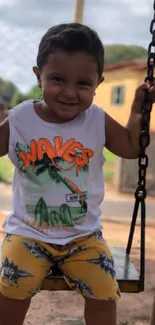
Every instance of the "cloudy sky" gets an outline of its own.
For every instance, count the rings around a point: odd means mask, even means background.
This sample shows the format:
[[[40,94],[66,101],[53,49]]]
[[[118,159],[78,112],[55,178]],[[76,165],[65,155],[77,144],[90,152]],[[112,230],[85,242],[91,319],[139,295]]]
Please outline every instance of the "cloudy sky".
[[[74,20],[75,10],[75,0],[0,0],[0,40],[1,44],[0,49],[0,76],[7,79],[14,81],[21,90],[26,91],[35,83],[35,79],[32,73],[31,67],[35,64],[38,43],[41,37],[47,29],[53,25],[64,22],[70,22]],[[142,45],[146,48],[150,40],[149,25],[153,15],[153,0],[85,0],[84,18],[83,22],[96,30],[101,38],[104,44],[117,43]]]

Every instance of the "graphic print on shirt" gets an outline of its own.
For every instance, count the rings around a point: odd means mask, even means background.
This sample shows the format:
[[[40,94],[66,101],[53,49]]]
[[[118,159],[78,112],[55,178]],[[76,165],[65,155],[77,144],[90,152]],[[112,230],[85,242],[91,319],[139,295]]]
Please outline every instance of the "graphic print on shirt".
[[[73,227],[76,225],[80,225],[87,212],[87,200],[88,196],[87,187],[88,172],[89,166],[89,160],[94,156],[94,152],[90,149],[86,148],[79,142],[72,138],[65,142],[64,142],[62,137],[58,136],[54,138],[52,144],[47,138],[41,138],[37,141],[33,139],[31,140],[29,145],[24,145],[17,142],[15,150],[18,161],[18,167],[21,173],[26,174],[27,182],[27,187],[31,197],[31,193],[36,193],[38,198],[37,201],[32,204],[26,203],[25,206],[27,212],[30,217],[23,217],[23,221],[43,232],[54,227]],[[52,189],[54,194],[54,201],[51,197],[51,202],[56,202],[56,204],[49,204],[43,194],[48,192],[52,194]],[[59,198],[63,201],[61,203]]]

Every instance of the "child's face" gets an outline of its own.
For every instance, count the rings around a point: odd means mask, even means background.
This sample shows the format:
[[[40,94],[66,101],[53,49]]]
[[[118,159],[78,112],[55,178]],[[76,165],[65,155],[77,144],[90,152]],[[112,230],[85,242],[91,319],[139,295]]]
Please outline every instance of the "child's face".
[[[92,103],[96,88],[99,83],[99,79],[96,60],[88,54],[83,52],[70,53],[63,51],[58,51],[49,55],[48,61],[44,66],[41,73],[38,68],[34,68],[34,71],[37,76],[38,80],[38,84],[40,88],[42,88],[43,99],[46,104],[49,111],[54,114],[57,118],[58,122],[70,120],[77,116],[79,113],[83,112],[89,108]]]

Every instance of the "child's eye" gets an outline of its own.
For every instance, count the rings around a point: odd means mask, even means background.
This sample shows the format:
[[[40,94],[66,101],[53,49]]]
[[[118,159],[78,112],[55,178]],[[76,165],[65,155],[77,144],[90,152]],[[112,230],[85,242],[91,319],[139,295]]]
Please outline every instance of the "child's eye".
[[[79,85],[83,87],[89,87],[90,85],[91,84],[86,81],[79,81]]]
[[[56,77],[52,77],[51,80],[57,83],[64,83],[65,80],[63,78],[55,76]]]

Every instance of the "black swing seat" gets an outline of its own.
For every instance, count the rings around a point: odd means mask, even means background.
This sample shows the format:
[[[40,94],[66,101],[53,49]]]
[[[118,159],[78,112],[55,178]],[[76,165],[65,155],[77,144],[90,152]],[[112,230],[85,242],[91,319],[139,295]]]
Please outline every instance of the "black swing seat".
[[[135,267],[126,253],[126,249],[122,248],[113,248],[111,249],[114,259],[115,263],[116,275],[119,285],[121,292],[136,293],[140,292],[141,290],[139,275]],[[62,273],[61,272],[57,267],[53,267],[50,271],[49,275],[47,277],[44,281],[41,290],[53,290],[57,291],[64,290],[72,290],[66,283]]]

